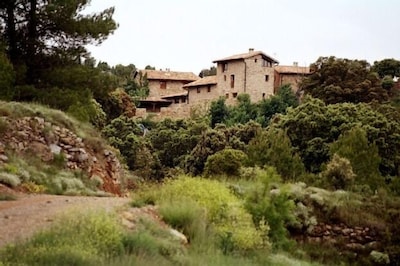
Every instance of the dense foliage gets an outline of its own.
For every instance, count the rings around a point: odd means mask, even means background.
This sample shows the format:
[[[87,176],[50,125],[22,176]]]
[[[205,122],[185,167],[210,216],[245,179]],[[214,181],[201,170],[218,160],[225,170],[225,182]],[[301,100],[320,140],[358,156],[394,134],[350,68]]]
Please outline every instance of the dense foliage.
[[[374,100],[381,102],[387,101],[389,96],[389,91],[383,88],[378,73],[371,71],[371,67],[367,61],[361,60],[353,60],[336,58],[332,56],[330,57],[321,57],[314,63],[311,66],[314,72],[302,81],[301,88],[304,92],[322,100],[327,103],[352,102],[350,103],[370,102]]]

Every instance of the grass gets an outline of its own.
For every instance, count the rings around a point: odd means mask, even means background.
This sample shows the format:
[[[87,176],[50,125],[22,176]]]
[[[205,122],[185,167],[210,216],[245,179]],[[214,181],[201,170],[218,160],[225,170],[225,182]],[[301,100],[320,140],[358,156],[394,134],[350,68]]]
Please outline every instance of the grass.
[[[9,193],[0,192],[0,201],[10,201],[15,200],[18,198],[14,195]]]

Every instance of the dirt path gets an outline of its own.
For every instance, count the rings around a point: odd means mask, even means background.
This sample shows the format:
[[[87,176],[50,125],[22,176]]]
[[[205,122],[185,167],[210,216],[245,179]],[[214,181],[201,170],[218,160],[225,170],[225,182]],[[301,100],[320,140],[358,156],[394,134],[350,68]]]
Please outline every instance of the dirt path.
[[[122,207],[130,202],[130,198],[104,197],[63,196],[48,195],[20,195],[16,201],[0,201],[0,248],[7,244],[30,237],[34,233],[51,225],[56,216],[67,212],[73,209],[86,210],[102,210],[111,211],[117,208]]]

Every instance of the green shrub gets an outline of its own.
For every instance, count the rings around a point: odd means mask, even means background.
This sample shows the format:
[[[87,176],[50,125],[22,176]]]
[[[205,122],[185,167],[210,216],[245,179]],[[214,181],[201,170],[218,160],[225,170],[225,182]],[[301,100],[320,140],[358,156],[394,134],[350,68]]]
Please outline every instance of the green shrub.
[[[204,174],[207,176],[217,175],[238,176],[240,175],[240,169],[243,163],[247,158],[246,154],[242,150],[237,150],[226,148],[208,157],[206,163],[205,162]]]
[[[61,218],[58,222],[49,229],[37,234],[27,242],[9,246],[0,252],[0,256],[6,265],[98,265],[103,259],[117,255],[123,251],[122,240],[122,230],[117,221],[107,214],[102,212],[94,212],[90,213],[74,213]]]
[[[271,127],[265,131],[263,131],[258,134],[252,139],[247,147],[247,153],[249,157],[249,164],[255,166],[263,167],[266,165],[274,167],[284,180],[298,180],[305,170],[300,157],[294,150],[290,141],[287,135],[283,130]]]
[[[256,183],[251,191],[249,191],[246,203],[246,208],[252,215],[254,224],[258,225],[266,221],[270,227],[269,233],[268,235],[274,247],[280,249],[289,249],[293,243],[289,240],[289,236],[286,225],[295,221],[294,211],[295,207],[294,201],[290,199],[288,194],[280,190],[272,190],[280,180],[280,176],[277,174],[275,169],[270,167],[258,174]]]
[[[3,119],[5,118],[0,117],[0,134],[4,134],[8,129],[9,126],[7,120]]]
[[[204,209],[199,206],[199,205],[192,201],[176,201],[172,202],[163,202],[160,206],[159,210],[163,220],[174,228],[180,231],[187,237],[189,242],[193,244],[194,243],[199,244],[206,242],[206,238],[212,238],[212,232],[207,232],[207,228],[208,224],[206,215]]]
[[[373,191],[384,185],[384,180],[379,171],[379,166],[381,162],[381,157],[379,156],[378,147],[373,143],[369,143],[367,136],[366,131],[360,127],[356,126],[340,136],[337,141],[332,144],[330,149],[332,153],[337,153],[338,155],[347,159],[351,162],[352,169],[357,177],[354,179],[356,185],[363,184],[368,185]]]
[[[350,187],[354,180],[356,176],[353,171],[350,161],[348,159],[340,157],[338,154],[334,154],[331,160],[327,165],[326,170],[321,173],[322,177],[326,180],[329,189],[331,187],[335,189],[346,189]]]
[[[8,201],[15,200],[18,198],[14,195],[9,193],[6,193],[0,192],[0,201]]]
[[[243,202],[234,196],[227,187],[218,181],[199,178],[193,178],[182,176],[177,179],[168,181],[161,189],[159,195],[159,199],[163,201],[169,200],[172,201],[194,201],[200,206],[206,209],[206,214],[210,222],[214,227],[218,236],[221,240],[222,245],[228,236],[235,251],[243,251],[268,247],[269,243],[265,237],[268,230],[267,225],[260,230],[256,229],[253,223],[250,215],[244,208]]]
[[[0,183],[2,183],[9,186],[13,188],[19,185],[21,182],[18,176],[14,174],[4,172],[0,172]]]

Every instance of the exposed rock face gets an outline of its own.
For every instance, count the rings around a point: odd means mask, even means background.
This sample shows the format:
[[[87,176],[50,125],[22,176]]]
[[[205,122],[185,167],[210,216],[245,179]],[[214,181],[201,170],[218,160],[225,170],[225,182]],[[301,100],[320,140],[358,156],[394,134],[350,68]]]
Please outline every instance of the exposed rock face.
[[[369,251],[377,249],[382,245],[379,242],[379,236],[376,230],[368,227],[349,227],[342,223],[340,224],[331,225],[323,223],[320,223],[315,226],[311,232],[310,232],[302,239],[309,242],[318,243],[329,243],[342,248],[356,252]]]
[[[44,163],[54,160],[58,156],[63,156],[66,161],[65,167],[72,170],[80,169],[87,173],[90,179],[95,176],[103,180],[102,190],[115,194],[121,194],[120,179],[121,181],[123,170],[119,161],[113,152],[109,150],[95,151],[101,147],[92,147],[88,145],[80,138],[70,130],[52,124],[39,117],[26,117],[18,119],[14,119],[4,118],[8,124],[8,129],[0,138],[0,163],[9,160],[5,154],[5,146],[9,147],[18,154],[30,154],[40,157]]]

